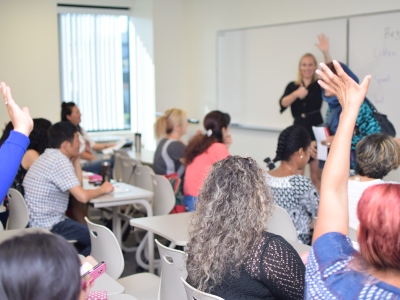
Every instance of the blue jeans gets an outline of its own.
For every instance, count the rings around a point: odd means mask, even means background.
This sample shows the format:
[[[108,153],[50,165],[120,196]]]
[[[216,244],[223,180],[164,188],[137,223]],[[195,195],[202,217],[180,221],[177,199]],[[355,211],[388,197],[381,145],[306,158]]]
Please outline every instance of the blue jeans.
[[[184,196],[184,202],[187,208],[187,212],[188,211],[190,212],[195,211],[195,204],[197,200],[197,197],[191,196],[186,195],[188,196]]]
[[[74,244],[78,250],[79,254],[86,256],[90,255],[91,249],[91,245],[90,236],[89,232],[88,227],[78,222],[74,221],[70,219],[65,220],[60,222],[53,226],[51,230],[52,233],[57,234],[63,237],[68,240],[77,240],[77,243]]]
[[[110,156],[112,157],[109,159],[99,159],[85,162],[82,166],[82,170],[88,172],[90,172],[101,175],[101,173],[102,163],[105,161],[109,161],[111,166],[111,177],[114,163],[114,156]]]

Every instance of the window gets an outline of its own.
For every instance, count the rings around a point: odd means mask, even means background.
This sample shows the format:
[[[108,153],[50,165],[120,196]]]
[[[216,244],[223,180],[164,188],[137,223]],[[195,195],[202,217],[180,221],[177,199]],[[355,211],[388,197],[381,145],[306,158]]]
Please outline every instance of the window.
[[[131,95],[130,48],[130,22],[127,9],[107,9],[79,8],[67,6],[59,6],[59,33],[61,80],[61,95],[62,101],[72,101],[76,103],[82,112],[82,119],[81,126],[88,131],[130,130],[132,125],[131,114],[131,107],[132,99]]]

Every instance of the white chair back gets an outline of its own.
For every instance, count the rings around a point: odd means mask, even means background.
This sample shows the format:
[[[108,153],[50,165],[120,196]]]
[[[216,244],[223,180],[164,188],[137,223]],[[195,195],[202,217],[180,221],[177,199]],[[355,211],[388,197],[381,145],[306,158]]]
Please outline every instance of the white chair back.
[[[183,283],[186,293],[187,296],[187,300],[214,300],[212,299],[224,300],[223,298],[210,294],[203,292],[200,291],[196,289],[187,283],[185,279],[181,278],[181,280]]]
[[[285,239],[296,241],[298,239],[296,229],[292,220],[290,216],[285,209],[275,204],[272,214],[268,220],[266,225],[267,231],[281,236]]]
[[[123,156],[119,156],[118,158],[121,169],[120,181],[127,183],[127,184],[136,185],[135,176],[135,172],[137,167],[141,165],[141,162],[135,159],[128,157]],[[119,172],[117,166],[117,173]]]
[[[98,224],[93,223],[85,217],[89,230],[91,242],[91,254],[98,262],[103,261],[106,263],[107,267],[106,273],[115,280],[119,278],[123,271],[124,267],[124,260],[122,252],[118,242],[113,232],[106,227]]]
[[[151,176],[155,174],[153,170],[153,169],[148,166],[142,165],[141,164],[136,166],[133,177],[134,177],[134,185],[140,188],[150,191],[154,191],[153,186],[153,180]]]
[[[24,198],[20,192],[14,188],[10,188],[7,193],[9,201],[9,216],[6,228],[11,230],[12,229],[22,229],[27,227],[29,220],[29,214],[27,206]]]
[[[154,195],[153,206],[153,215],[156,216],[162,215],[166,215],[170,213],[174,207],[176,202],[175,195],[171,184],[167,178],[161,175],[152,174],[153,188]]]
[[[123,165],[121,157],[129,157],[129,153],[128,155],[127,151],[121,150],[114,150],[114,161],[113,174],[113,178],[117,181],[122,181],[123,177]]]
[[[160,254],[161,268],[160,300],[186,300],[186,294],[183,284],[182,286],[181,278],[186,278],[187,274],[185,266],[185,262],[184,258],[185,254],[184,252],[167,247],[163,245],[156,239],[155,240]]]

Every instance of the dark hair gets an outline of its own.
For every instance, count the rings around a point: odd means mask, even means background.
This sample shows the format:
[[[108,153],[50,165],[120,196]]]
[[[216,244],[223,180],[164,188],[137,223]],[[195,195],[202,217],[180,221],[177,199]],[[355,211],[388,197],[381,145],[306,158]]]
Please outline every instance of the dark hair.
[[[67,119],[67,115],[70,115],[72,112],[72,108],[76,106],[77,105],[73,102],[62,102],[61,109],[61,121],[70,121]]]
[[[77,132],[78,131],[77,127],[70,122],[69,121],[65,122],[63,121],[57,123],[50,127],[48,134],[49,140],[49,144],[51,148],[60,148],[61,144],[65,141],[72,143],[76,131]]]
[[[206,151],[213,143],[217,142],[222,143],[223,139],[222,128],[227,128],[230,123],[230,118],[229,114],[221,112],[216,110],[208,113],[204,118],[203,124],[206,131],[210,130],[210,135],[206,134],[197,134],[190,140],[188,145],[185,149],[184,153],[184,157],[186,164],[190,164],[196,157]]]
[[[41,155],[49,145],[48,135],[48,131],[51,126],[51,122],[46,119],[42,118],[36,118],[32,120],[34,125],[32,131],[29,136],[30,142],[29,146],[28,146],[27,150],[31,149],[36,151]],[[10,121],[6,126],[2,136],[0,140],[0,147],[9,136],[10,132],[14,129],[13,125]]]
[[[272,162],[283,161],[289,161],[290,157],[297,151],[302,147],[304,151],[309,147],[311,143],[311,139],[309,134],[305,128],[301,126],[297,125],[293,125],[288,127],[279,134],[278,143],[275,157]]]
[[[0,280],[0,299],[11,300],[11,299],[28,300],[51,300],[55,299],[78,300],[81,288],[80,279],[80,263],[76,249],[60,236],[43,233],[32,233],[7,240],[0,244]]]
[[[355,170],[357,175],[366,176],[370,178],[381,179],[385,176],[392,170],[396,169],[399,165],[400,161],[400,153],[399,146],[395,140],[391,136],[384,134],[372,134],[362,139],[356,146],[356,165]]]

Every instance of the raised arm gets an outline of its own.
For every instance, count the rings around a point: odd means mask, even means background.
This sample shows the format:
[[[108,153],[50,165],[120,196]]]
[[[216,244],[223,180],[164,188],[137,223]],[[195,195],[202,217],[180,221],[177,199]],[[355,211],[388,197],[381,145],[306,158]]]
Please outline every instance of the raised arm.
[[[367,92],[370,81],[370,76],[366,76],[361,85],[358,84],[345,73],[340,65],[337,61],[333,61],[336,70],[338,75],[334,75],[330,69],[325,64],[321,63],[321,70],[316,71],[321,78],[318,82],[322,88],[336,95],[342,107],[342,111],[337,131],[331,147],[331,149],[323,171],[317,224],[314,233],[313,242],[320,236],[328,232],[339,232],[348,236],[348,228],[349,224],[348,215],[348,193],[347,188],[350,164],[350,150],[353,131],[358,114],[360,108]]]
[[[324,33],[318,35],[318,43],[316,43],[316,45],[322,52],[324,56],[324,58],[325,64],[326,64],[332,61],[331,55],[330,54],[330,50],[329,39]]]

